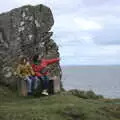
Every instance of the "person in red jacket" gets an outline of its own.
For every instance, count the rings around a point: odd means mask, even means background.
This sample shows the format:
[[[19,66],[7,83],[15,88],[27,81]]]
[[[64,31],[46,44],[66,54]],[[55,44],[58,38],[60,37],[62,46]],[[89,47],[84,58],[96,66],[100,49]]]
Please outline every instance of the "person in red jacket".
[[[48,79],[49,71],[47,68],[48,65],[58,62],[60,59],[59,58],[49,59],[43,59],[45,58],[42,59],[40,55],[35,55],[33,58],[33,62],[32,67],[35,73],[35,76],[39,77],[38,78],[43,80],[43,90],[42,94],[48,95],[47,88],[48,90],[49,77]]]

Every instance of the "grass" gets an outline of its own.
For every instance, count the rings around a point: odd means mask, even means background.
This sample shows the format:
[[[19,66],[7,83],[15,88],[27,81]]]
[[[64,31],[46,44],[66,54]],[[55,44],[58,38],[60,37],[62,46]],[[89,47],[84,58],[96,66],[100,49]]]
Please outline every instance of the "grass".
[[[0,120],[120,120],[120,99],[113,100],[109,99],[102,99],[104,98],[96,99],[89,99],[83,98],[70,94],[63,94],[61,93],[56,95],[44,97],[37,98],[29,97],[19,97],[14,93],[7,88],[5,87],[0,86]]]

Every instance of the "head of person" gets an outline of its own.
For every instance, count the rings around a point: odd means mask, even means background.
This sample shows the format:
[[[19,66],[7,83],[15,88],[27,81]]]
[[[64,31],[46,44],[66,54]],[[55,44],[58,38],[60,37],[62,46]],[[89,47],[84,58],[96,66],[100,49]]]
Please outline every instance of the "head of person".
[[[20,60],[20,64],[26,64],[28,60],[27,59],[26,57],[21,57]]]
[[[36,54],[35,56],[34,54],[33,61],[34,63],[38,63],[39,62],[40,63],[42,59],[42,56],[38,54]]]

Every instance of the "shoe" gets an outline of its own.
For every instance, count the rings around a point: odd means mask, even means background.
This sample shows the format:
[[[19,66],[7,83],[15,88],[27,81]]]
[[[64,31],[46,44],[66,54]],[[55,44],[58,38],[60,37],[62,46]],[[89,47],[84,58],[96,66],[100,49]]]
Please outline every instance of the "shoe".
[[[49,96],[48,95],[48,92],[45,90],[43,90],[42,94],[45,95]]]

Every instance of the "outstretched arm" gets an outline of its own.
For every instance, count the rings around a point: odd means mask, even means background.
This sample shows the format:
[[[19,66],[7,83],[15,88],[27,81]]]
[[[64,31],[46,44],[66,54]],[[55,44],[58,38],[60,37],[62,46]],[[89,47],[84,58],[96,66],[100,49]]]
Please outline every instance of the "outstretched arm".
[[[45,62],[47,63],[47,65],[58,62],[60,59],[59,58],[56,58],[47,60],[45,58]]]

